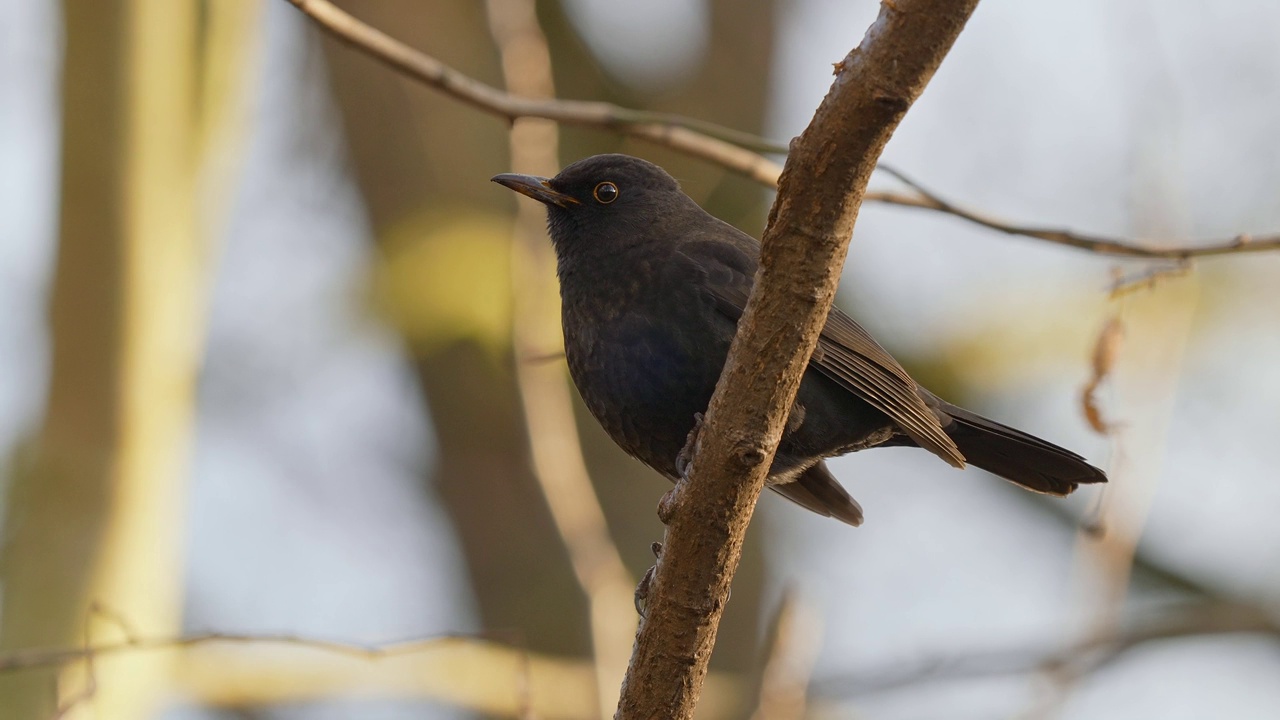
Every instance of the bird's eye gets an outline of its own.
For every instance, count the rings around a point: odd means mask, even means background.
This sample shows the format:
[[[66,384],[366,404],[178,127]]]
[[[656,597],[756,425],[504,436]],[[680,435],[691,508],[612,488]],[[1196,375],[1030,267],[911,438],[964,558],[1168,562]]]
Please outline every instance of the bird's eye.
[[[618,188],[613,182],[601,182],[593,189],[593,195],[596,200],[602,204],[609,204],[615,201],[618,197],[620,193]]]

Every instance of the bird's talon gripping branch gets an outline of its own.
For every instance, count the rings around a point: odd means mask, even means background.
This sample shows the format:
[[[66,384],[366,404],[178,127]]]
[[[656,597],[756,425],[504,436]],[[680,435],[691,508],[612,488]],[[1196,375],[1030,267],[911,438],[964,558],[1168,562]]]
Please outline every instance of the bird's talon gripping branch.
[[[656,563],[650,567],[637,585],[634,596],[634,602],[637,613],[642,617],[646,617],[645,612],[645,606],[653,579],[656,573],[657,567]],[[655,541],[651,545],[651,550],[656,560],[660,560],[662,554],[663,546],[662,542]]]
[[[696,453],[698,441],[704,422],[704,413],[694,413],[694,426],[687,435],[685,444],[677,456],[675,462],[677,473],[675,484],[668,492],[664,494],[658,505],[657,513],[661,521],[668,525],[679,505],[680,495],[687,480],[691,464]]]
[[[698,442],[705,418],[703,413],[694,413],[694,426],[688,433],[685,444],[676,459],[676,469],[681,479],[687,478],[691,464],[696,453]]]
[[[642,618],[646,618],[646,604],[653,579],[656,573],[657,568],[656,564],[648,569],[637,585],[634,594],[634,605],[637,612]]]

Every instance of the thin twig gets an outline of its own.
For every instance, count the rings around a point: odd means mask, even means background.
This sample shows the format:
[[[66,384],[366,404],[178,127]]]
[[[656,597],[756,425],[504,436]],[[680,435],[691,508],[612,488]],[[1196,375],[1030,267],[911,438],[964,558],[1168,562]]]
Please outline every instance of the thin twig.
[[[1242,234],[1228,240],[1214,241],[1189,247],[1159,247],[1152,241],[1137,241],[1109,236],[1080,233],[1074,231],[1017,224],[995,218],[951,203],[895,169],[880,164],[877,169],[895,178],[916,192],[920,197],[911,199],[899,195],[875,193],[869,194],[867,199],[898,205],[938,211],[1002,233],[1028,237],[1104,255],[1135,258],[1186,260],[1192,258],[1237,253],[1270,251],[1280,249],[1280,234],[1258,237]]]
[[[302,647],[366,659],[378,659],[415,653],[445,642],[460,640],[478,640],[475,636],[458,634],[440,635],[378,645],[371,645],[319,639],[292,634],[255,634],[210,632],[174,638],[131,638],[109,643],[71,648],[33,648],[0,654],[0,674],[10,673],[46,667],[57,667],[79,660],[131,652],[177,649],[217,643],[234,644],[276,644]]]
[[[1159,282],[1166,279],[1182,277],[1190,273],[1192,269],[1192,264],[1189,259],[1169,264],[1158,264],[1136,273],[1127,275],[1117,274],[1109,289],[1109,299],[1116,299],[1140,290],[1153,290]]]
[[[925,683],[1033,673],[1038,671],[1066,669],[1081,675],[1096,671],[1115,661],[1128,651],[1154,642],[1226,634],[1259,634],[1280,641],[1280,625],[1275,618],[1250,607],[1228,603],[1207,603],[1173,611],[1117,631],[1111,635],[1089,639],[1062,649],[1047,647],[1012,647],[981,652],[938,657],[895,667],[877,669],[848,676],[823,678],[814,684],[814,694],[826,698],[848,698],[912,687]]]
[[[680,150],[688,154],[708,160],[770,186],[775,185],[782,166],[744,147],[748,146],[772,152],[786,151],[752,135],[706,122],[669,114],[638,111],[603,102],[529,98],[508,93],[476,80],[358,20],[326,0],[287,0],[337,39],[450,96],[477,109],[512,121],[522,117],[542,118],[565,124],[606,128]]]
[[[524,117],[543,118],[563,124],[606,129],[675,149],[745,176],[771,188],[776,187],[782,166],[759,153],[786,154],[789,148],[742,131],[675,114],[634,110],[603,102],[529,98],[505,92],[467,76],[435,58],[413,48],[360,21],[326,0],[287,0],[335,38],[417,80],[479,110],[511,121]],[[882,165],[878,168],[911,187],[915,194],[875,191],[867,193],[863,201],[941,212],[1002,233],[1026,237],[1103,255],[1134,258],[1181,259],[1280,249],[1280,233],[1254,237],[1245,233],[1229,239],[1192,244],[1169,240],[1136,240],[1014,223],[956,205],[927,190],[894,169]]]

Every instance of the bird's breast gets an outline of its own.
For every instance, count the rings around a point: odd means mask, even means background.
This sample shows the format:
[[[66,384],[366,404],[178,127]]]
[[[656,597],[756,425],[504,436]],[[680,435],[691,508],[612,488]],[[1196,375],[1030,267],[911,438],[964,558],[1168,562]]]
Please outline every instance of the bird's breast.
[[[732,325],[725,326],[694,294],[669,288],[665,293],[643,293],[613,306],[588,305],[565,297],[563,318],[566,355],[571,375],[589,410],[619,446],[665,475],[674,476],[675,460],[694,421],[694,414],[704,411],[713,391],[732,338]]]

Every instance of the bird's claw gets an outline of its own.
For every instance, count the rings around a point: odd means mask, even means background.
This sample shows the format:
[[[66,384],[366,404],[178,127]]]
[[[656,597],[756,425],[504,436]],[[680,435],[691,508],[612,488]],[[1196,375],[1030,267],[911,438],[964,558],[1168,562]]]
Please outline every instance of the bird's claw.
[[[704,413],[694,413],[694,427],[689,431],[685,444],[677,456],[675,462],[676,469],[680,478],[686,478],[696,452],[699,438],[704,422]]]
[[[658,566],[655,564],[648,569],[636,587],[634,595],[634,605],[637,612],[642,618],[646,618],[646,603],[653,580]],[[655,557],[655,560],[660,559],[663,546],[661,542],[654,541],[650,547]]]
[[[694,417],[694,425],[688,434],[685,445],[677,456],[675,462],[677,473],[674,486],[664,494],[658,505],[657,512],[660,520],[665,524],[669,524],[679,506],[679,502],[685,485],[704,422],[704,414],[696,413]]]
[[[642,618],[646,618],[646,604],[652,583],[656,570],[656,564],[648,569],[637,585],[634,594],[634,606],[638,614]]]
[[[698,443],[704,422],[704,414],[695,412],[694,419],[694,427],[689,431],[685,444],[675,459],[677,474],[673,487],[663,495],[658,505],[657,512],[660,520],[665,524],[669,524],[679,506],[679,501],[690,471],[692,462],[697,450]]]

